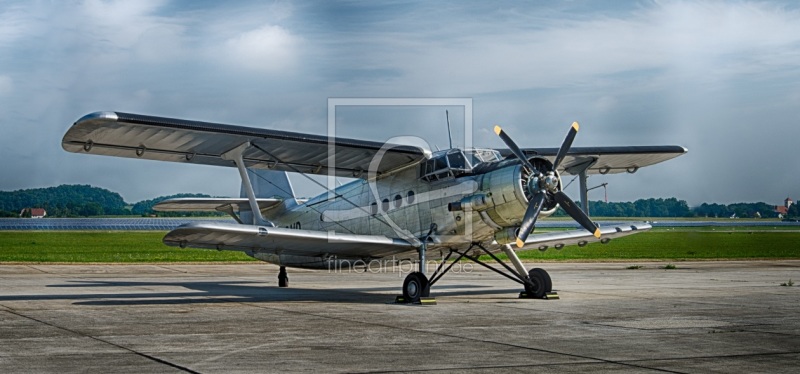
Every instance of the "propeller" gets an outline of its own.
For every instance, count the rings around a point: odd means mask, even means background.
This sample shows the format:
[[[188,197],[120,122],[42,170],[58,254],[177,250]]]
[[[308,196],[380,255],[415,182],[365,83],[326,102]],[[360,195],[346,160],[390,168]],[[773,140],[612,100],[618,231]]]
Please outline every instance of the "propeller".
[[[558,203],[569,215],[583,227],[593,233],[595,237],[599,238],[601,234],[599,229],[583,211],[562,191],[558,190],[559,182],[555,172],[567,154],[579,129],[579,124],[574,122],[559,150],[550,170],[540,170],[533,166],[523,152],[505,131],[499,126],[495,126],[494,131],[504,142],[515,156],[520,159],[523,166],[529,173],[529,177],[524,187],[528,189],[531,196],[517,235],[516,243],[519,248],[523,247],[526,239],[533,228],[546,200],[551,199]]]

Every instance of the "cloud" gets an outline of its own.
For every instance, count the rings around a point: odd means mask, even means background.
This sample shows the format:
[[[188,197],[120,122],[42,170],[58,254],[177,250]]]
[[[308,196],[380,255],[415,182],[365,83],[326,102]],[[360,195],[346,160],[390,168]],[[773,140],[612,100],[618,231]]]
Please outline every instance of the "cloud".
[[[13,81],[9,76],[1,75],[0,76],[0,96],[5,95],[7,95],[11,93],[13,89]]]
[[[88,0],[82,3],[81,9],[85,17],[83,22],[92,28],[92,34],[97,38],[105,39],[112,45],[123,48],[132,46],[138,43],[140,36],[165,19],[153,16],[155,11],[164,5],[164,1],[154,0],[128,1],[120,0],[114,1]]]
[[[277,72],[289,68],[294,64],[300,39],[281,26],[271,25],[266,25],[259,28],[247,31],[225,41],[226,57],[231,64],[253,70],[267,72]]]
[[[691,202],[783,199],[800,185],[798,173],[774,173],[762,167],[786,158],[800,134],[796,121],[800,97],[795,85],[800,79],[800,9],[791,2],[651,1],[610,5],[593,2],[440,2],[368,3],[328,2],[310,3],[126,1],[87,1],[79,2],[12,2],[0,8],[0,88],[3,135],[0,139],[5,175],[36,175],[0,180],[0,189],[26,188],[30,179],[43,186],[60,182],[101,184],[119,190],[133,201],[166,192],[236,193],[236,174],[215,168],[184,169],[182,165],[64,154],[59,139],[72,121],[93,110],[113,110],[325,134],[327,97],[473,97],[476,146],[503,146],[490,130],[493,123],[504,125],[523,146],[557,147],[573,119],[582,124],[575,146],[679,144],[690,148],[688,156],[613,179],[612,199],[675,195]],[[394,135],[418,134],[441,146],[447,143],[443,109],[419,112],[356,109],[343,112],[338,129],[345,136],[379,141]],[[230,175],[233,181],[220,182],[216,175]],[[136,183],[153,178],[159,183]],[[165,177],[180,172],[181,179]]]
[[[0,48],[4,45],[9,44],[24,36],[31,26],[25,22],[28,17],[23,6],[11,5],[0,11]]]
[[[593,15],[550,14],[551,18],[539,16],[543,9],[534,6],[509,12],[498,5],[496,9],[480,9],[486,16],[476,17],[468,5],[463,12],[453,11],[451,22],[440,25],[440,18],[420,16],[419,12],[399,13],[390,21],[364,25],[364,32],[343,41],[338,46],[351,66],[364,64],[376,69],[399,69],[405,73],[402,78],[384,81],[384,86],[408,90],[421,86],[445,87],[451,91],[479,93],[553,87],[613,85],[610,77],[617,74],[639,71],[657,75],[719,81],[744,72],[752,74],[769,72],[775,66],[792,66],[797,56],[787,55],[787,50],[795,50],[800,38],[800,12],[786,9],[767,3],[727,2],[675,2],[669,1],[627,11]],[[354,51],[365,47],[382,52],[366,55]],[[669,84],[671,78],[652,81],[647,86]],[[742,56],[749,61],[745,66],[736,64]],[[503,22],[495,21],[502,16]]]

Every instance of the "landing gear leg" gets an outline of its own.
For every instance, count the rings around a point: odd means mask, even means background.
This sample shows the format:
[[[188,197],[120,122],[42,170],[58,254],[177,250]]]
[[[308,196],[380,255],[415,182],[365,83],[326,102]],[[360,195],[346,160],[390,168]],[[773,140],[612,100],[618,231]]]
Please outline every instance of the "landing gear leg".
[[[285,266],[280,266],[278,277],[278,283],[279,287],[288,287],[288,277]]]
[[[427,272],[426,265],[426,257],[427,243],[430,237],[436,228],[436,224],[432,224],[428,234],[423,238],[422,243],[419,249],[419,271],[410,273],[405,279],[403,285],[403,298],[404,302],[416,303],[420,303],[421,298],[426,298],[430,296],[430,286],[431,284],[425,274]]]
[[[510,245],[504,245],[502,249],[517,270],[517,272],[524,281],[524,290],[527,297],[536,298],[544,298],[548,293],[552,291],[552,282],[548,273],[544,270],[540,268],[535,268],[529,271],[527,271],[524,265],[519,258],[516,253]],[[527,273],[527,277],[523,276]]]

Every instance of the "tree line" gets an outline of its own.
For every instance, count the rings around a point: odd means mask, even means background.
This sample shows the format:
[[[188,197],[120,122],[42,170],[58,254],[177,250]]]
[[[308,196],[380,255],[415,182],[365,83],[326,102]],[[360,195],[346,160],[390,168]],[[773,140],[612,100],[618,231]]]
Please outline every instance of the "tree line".
[[[120,215],[147,216],[151,215],[166,216],[208,215],[210,213],[196,212],[179,213],[175,212],[156,212],[152,209],[154,205],[161,201],[172,198],[193,197],[210,197],[210,195],[202,194],[179,194],[159,197],[154,199],[141,201],[134,204],[126,203],[118,193],[105,189],[88,185],[62,185],[55,187],[39,188],[10,191],[0,191],[0,217],[18,217],[23,209],[32,208],[45,208],[48,217],[84,217],[108,215]]]
[[[204,212],[155,212],[152,207],[165,199],[193,197],[210,197],[210,195],[185,193],[159,197],[130,204],[126,203],[118,193],[101,188],[85,185],[63,185],[56,187],[40,188],[11,191],[0,191],[0,217],[17,217],[24,208],[45,208],[49,217],[82,217],[106,215],[159,216],[194,216],[216,214]],[[686,201],[675,198],[652,198],[637,200],[633,202],[613,202],[589,201],[589,216],[606,217],[692,217],[727,218],[733,216],[744,218],[752,218],[756,217],[771,218],[777,217],[775,206],[760,202],[756,203],[712,204],[704,203],[695,207],[689,207]],[[800,208],[796,205],[791,205],[788,217],[800,217]],[[555,216],[567,216],[560,208]]]
[[[686,201],[673,198],[651,198],[647,199],[640,199],[633,202],[615,202],[589,201],[589,216],[608,217],[650,217],[683,218],[697,217],[704,218],[728,218],[733,216],[743,218],[776,218],[775,206],[763,202],[751,203],[738,203],[730,204],[704,203],[695,207],[690,207]],[[800,217],[800,212],[796,205],[791,205],[788,216],[793,217]],[[558,216],[567,216],[560,207],[556,214]]]

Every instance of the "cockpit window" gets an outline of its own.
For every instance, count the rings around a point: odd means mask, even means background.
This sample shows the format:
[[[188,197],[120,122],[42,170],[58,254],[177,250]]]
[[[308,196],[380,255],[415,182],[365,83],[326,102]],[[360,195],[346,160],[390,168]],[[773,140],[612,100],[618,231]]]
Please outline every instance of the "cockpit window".
[[[471,172],[473,168],[482,163],[500,161],[501,157],[498,151],[491,149],[469,149],[465,150],[457,149],[452,149],[434,153],[431,158],[419,165],[420,178],[427,181],[434,181],[449,178],[458,177],[466,173]]]
[[[470,169],[466,162],[465,157],[463,153],[459,151],[460,152],[455,152],[447,154],[448,161],[451,169],[465,170]]]
[[[434,164],[433,172],[434,171],[438,171],[444,169],[448,167],[446,159],[444,155],[433,158]]]
[[[502,158],[497,150],[489,149],[471,149],[465,151],[466,156],[468,157],[473,167],[480,163],[485,162],[491,162],[500,161]]]

